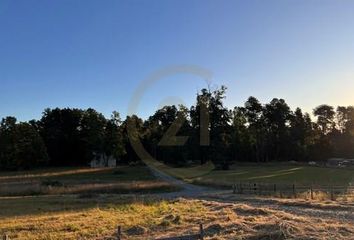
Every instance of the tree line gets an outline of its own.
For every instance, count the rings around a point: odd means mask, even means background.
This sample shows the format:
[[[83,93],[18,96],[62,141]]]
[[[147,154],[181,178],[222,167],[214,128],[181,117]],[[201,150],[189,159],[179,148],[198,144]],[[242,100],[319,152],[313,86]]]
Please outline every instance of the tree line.
[[[43,166],[79,166],[86,165],[97,156],[101,156],[105,159],[111,156],[117,159],[119,164],[130,164],[139,162],[139,158],[134,149],[129,138],[129,125],[133,127],[144,148],[155,159],[174,166],[187,166],[195,164],[202,164],[210,160],[214,162],[218,168],[227,169],[231,163],[239,161],[265,162],[272,161],[324,161],[330,157],[354,158],[354,107],[350,106],[346,107],[342,106],[335,108],[328,105],[320,105],[313,110],[314,120],[299,108],[292,111],[284,99],[275,98],[268,103],[264,104],[254,97],[249,97],[243,106],[239,106],[229,109],[224,105],[227,88],[223,86],[214,90],[202,89],[197,95],[195,104],[189,108],[182,105],[164,106],[147,119],[143,120],[136,115],[128,116],[122,121],[118,112],[113,112],[109,119],[92,108],[87,109],[65,108],[45,109],[40,119],[27,122],[19,122],[13,117],[6,117],[2,119],[0,126],[0,169],[12,170]],[[179,126],[176,130],[177,136],[186,136],[184,144],[161,144],[161,140],[170,132],[172,126]],[[201,144],[201,130],[206,127],[208,132],[208,144]],[[207,111],[207,126],[203,126],[203,111]],[[169,139],[176,139],[173,132]]]

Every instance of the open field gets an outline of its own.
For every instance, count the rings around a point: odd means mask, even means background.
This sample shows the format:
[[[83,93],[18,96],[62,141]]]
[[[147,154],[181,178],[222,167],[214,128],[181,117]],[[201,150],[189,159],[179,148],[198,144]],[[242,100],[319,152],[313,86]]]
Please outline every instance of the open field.
[[[215,168],[214,164],[210,161],[202,165],[197,165],[192,167],[188,167],[174,168],[167,165],[154,159],[145,159],[142,161],[148,165],[158,170],[173,176],[179,179],[186,180],[199,177],[211,173],[214,169]]]
[[[241,181],[246,182],[285,183],[331,185],[341,185],[345,186],[354,181],[354,169],[344,169],[320,167],[287,165],[281,164],[277,166],[272,164],[268,164],[270,165],[250,166],[241,165],[233,167],[236,169],[225,171],[212,171],[207,174],[198,177],[188,178],[187,180],[197,183],[201,183],[208,184],[206,183],[219,184],[234,184]]]
[[[200,166],[185,168],[173,168],[156,161],[151,160],[148,163],[161,171],[165,172],[178,178],[189,182],[207,184],[226,184],[231,185],[240,182],[254,182],[277,183],[304,184],[347,185],[353,182],[354,185],[354,168],[334,168],[303,165],[278,163],[274,162],[265,164],[245,163],[232,165],[231,170],[214,170],[214,165],[210,162]]]
[[[134,167],[104,168],[99,169],[83,168],[70,168],[48,169],[43,169],[30,171],[16,172],[4,172],[0,173],[0,196],[22,196],[48,194],[75,194],[98,193],[134,193],[138,192],[143,193],[163,192],[176,190],[175,187],[167,183],[156,179],[146,167],[136,166]]]
[[[64,196],[40,196],[1,198],[0,215],[0,234],[6,233],[13,239],[33,240],[86,239],[113,239],[117,225],[122,226],[124,239],[152,239],[157,237],[176,236],[198,232],[198,223],[204,223],[207,239],[295,239],[351,239],[354,233],[353,204],[323,203],[301,201],[237,197],[233,196],[212,196],[202,199],[181,199],[166,201],[148,197],[125,197],[114,195],[104,195],[94,198],[80,198],[70,195]]]
[[[145,166],[136,166],[134,167],[104,168],[100,169],[82,168],[73,168],[43,169],[30,171],[16,172],[4,172],[0,173],[0,196],[24,196],[46,194],[67,194],[106,193],[118,194],[131,193],[151,193],[168,192],[177,190],[177,188],[166,182],[156,179]],[[354,169],[344,169],[320,167],[302,166],[279,164],[265,164],[260,166],[252,165],[235,165],[232,170],[225,171],[219,170],[213,170],[213,166],[210,162],[204,165],[188,168],[172,168],[162,164],[156,166],[158,169],[188,182],[206,185],[230,185],[242,182],[286,184],[307,185],[346,186],[353,184],[354,176]]]
[[[334,202],[326,201],[270,198],[214,192],[186,198],[169,199],[163,200],[164,195],[150,195],[145,193],[164,193],[177,189],[168,183],[154,178],[146,167],[121,167],[114,169],[66,168],[58,169],[45,169],[26,172],[4,172],[0,174],[0,236],[7,233],[11,239],[24,240],[55,240],[68,239],[103,240],[113,239],[118,225],[122,227],[124,239],[149,239],[198,233],[198,224],[203,223],[207,239],[245,239],[250,240],[267,239],[352,239],[354,232],[354,203],[350,200]],[[208,181],[229,183],[235,179],[246,181],[294,182],[294,180],[305,182],[327,182],[330,180],[338,184],[345,184],[353,180],[353,171],[348,169],[336,169],[301,166],[241,166],[229,171],[210,171],[211,165],[205,165],[201,167],[190,168],[185,173],[180,169],[167,168],[170,173],[177,173],[180,177],[192,181],[202,181],[205,185]]]

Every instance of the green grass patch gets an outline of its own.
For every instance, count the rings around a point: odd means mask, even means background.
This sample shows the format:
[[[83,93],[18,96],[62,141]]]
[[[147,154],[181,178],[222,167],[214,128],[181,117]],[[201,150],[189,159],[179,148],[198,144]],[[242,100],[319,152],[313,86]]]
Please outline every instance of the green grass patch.
[[[172,167],[153,159],[149,159],[147,160],[143,160],[145,164],[146,164],[162,172],[175,177],[183,180],[187,180],[193,178],[195,178],[208,174],[215,169],[215,168],[214,164],[210,161],[202,165],[199,165],[191,167],[184,167],[178,168]]]
[[[235,170],[221,171],[213,171],[203,176],[195,178],[191,178],[190,180],[198,183],[231,184],[237,183],[241,181],[248,182],[256,182],[263,183],[261,182],[274,183],[288,183],[307,184],[330,185],[347,185],[354,180],[354,169],[343,169],[320,167],[288,165],[272,166],[274,165],[247,166],[241,165],[243,166],[234,166]]]

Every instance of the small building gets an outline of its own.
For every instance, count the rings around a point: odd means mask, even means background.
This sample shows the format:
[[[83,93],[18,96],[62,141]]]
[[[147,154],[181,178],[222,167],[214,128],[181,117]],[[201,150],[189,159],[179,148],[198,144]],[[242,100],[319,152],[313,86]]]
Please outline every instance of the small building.
[[[116,167],[117,165],[117,160],[112,156],[108,156],[104,154],[98,154],[94,153],[94,158],[95,159],[91,160],[90,165],[91,168],[95,168],[112,167]]]

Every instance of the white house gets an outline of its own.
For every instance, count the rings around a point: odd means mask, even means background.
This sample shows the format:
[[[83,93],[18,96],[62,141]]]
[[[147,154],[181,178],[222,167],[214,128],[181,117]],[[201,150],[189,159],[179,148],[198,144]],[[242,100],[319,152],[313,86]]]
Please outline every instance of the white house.
[[[91,168],[95,168],[110,167],[116,167],[117,165],[117,160],[112,156],[108,156],[104,154],[98,154],[94,153],[94,158],[90,163]]]

